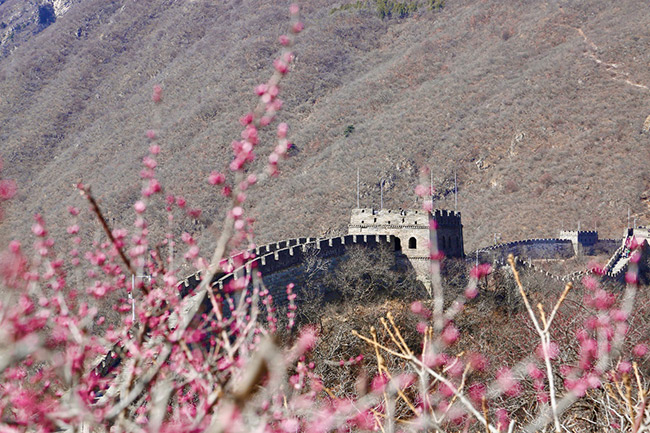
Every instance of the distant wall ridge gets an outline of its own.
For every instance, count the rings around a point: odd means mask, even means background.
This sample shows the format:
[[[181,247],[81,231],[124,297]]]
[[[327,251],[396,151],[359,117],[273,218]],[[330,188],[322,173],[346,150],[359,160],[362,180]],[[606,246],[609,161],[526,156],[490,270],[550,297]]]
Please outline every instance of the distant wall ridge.
[[[406,257],[420,276],[427,275],[431,242],[448,257],[465,257],[463,241],[461,213],[453,210],[439,209],[428,212],[424,210],[356,208],[351,211],[348,234],[324,238],[302,237],[287,239],[258,246],[248,252],[251,256],[240,265],[226,273],[222,272],[214,277],[212,284],[220,289],[228,288],[230,283],[240,276],[249,275],[253,272],[261,272],[265,279],[272,278],[274,274],[285,274],[287,280],[290,274],[298,278],[299,269],[303,267],[308,256],[331,260],[341,260],[350,246],[357,245],[374,249],[383,244]],[[562,230],[558,237],[525,239],[496,244],[480,248],[469,255],[468,260],[478,260],[483,263],[503,264],[510,253],[516,257],[519,263],[545,275],[563,281],[572,281],[580,278],[590,271],[580,271],[564,276],[557,276],[535,267],[530,260],[543,259],[566,259],[580,255],[608,254],[612,256],[605,267],[605,274],[611,277],[617,277],[628,268],[624,260],[626,240],[636,235],[645,239],[649,237],[647,228],[641,227],[631,230],[623,241],[612,239],[599,239],[596,230]],[[183,280],[181,290],[187,292],[200,283],[202,273],[198,272]],[[238,261],[234,257],[229,260],[232,267]]]

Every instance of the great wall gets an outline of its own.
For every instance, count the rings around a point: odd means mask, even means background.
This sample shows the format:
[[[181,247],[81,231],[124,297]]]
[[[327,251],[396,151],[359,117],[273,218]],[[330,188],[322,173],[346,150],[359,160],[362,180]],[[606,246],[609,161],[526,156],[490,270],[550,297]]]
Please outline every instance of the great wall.
[[[232,285],[249,281],[253,272],[261,274],[264,284],[281,305],[287,285],[292,282],[298,287],[304,286],[308,277],[319,277],[335,268],[351,247],[377,248],[383,245],[390,249],[413,268],[421,281],[426,285],[430,255],[429,245],[446,256],[502,266],[511,253],[521,265],[559,281],[577,281],[590,271],[586,269],[562,276],[554,275],[536,266],[534,260],[564,260],[579,256],[612,256],[604,267],[605,277],[613,279],[623,279],[630,257],[629,244],[632,239],[647,247],[650,237],[647,228],[639,227],[628,229],[625,237],[621,239],[599,239],[597,231],[561,231],[558,238],[529,239],[493,245],[476,250],[466,255],[464,251],[463,228],[459,212],[438,209],[432,212],[420,210],[358,208],[352,210],[347,235],[324,238],[295,238],[260,246],[251,251],[252,258],[224,273],[217,274],[213,280],[213,286],[219,290],[231,291],[237,288]],[[201,278],[198,272],[183,281],[181,291],[186,294],[199,284]],[[315,259],[322,265],[316,270],[308,269]]]
[[[316,273],[330,272],[352,247],[376,248],[384,246],[395,252],[403,261],[407,261],[424,280],[429,260],[429,242],[445,255],[483,263],[491,263],[495,266],[505,266],[507,256],[512,254],[518,267],[523,267],[560,282],[578,281],[592,270],[586,269],[563,276],[554,275],[536,266],[532,260],[545,259],[565,260],[579,255],[612,254],[602,271],[606,279],[622,280],[630,260],[630,249],[633,240],[640,245],[646,257],[650,252],[650,229],[643,227],[629,228],[621,240],[599,239],[596,231],[562,231],[559,238],[530,239],[499,244],[479,249],[466,255],[463,251],[461,213],[444,210],[436,210],[432,213],[421,210],[378,210],[370,208],[353,209],[347,235],[325,238],[297,238],[279,241],[260,246],[251,251],[253,258],[225,273],[221,272],[214,276],[212,286],[219,291],[231,291],[237,288],[232,286],[237,281],[248,281],[247,276],[259,272],[274,301],[274,306],[287,307],[286,285],[292,283],[299,287],[303,286],[310,271],[308,264],[312,261],[322,261]],[[196,299],[203,299],[206,308],[210,308],[207,299],[192,295],[193,290],[201,283],[201,273],[197,272],[183,280],[178,287],[182,296],[189,296],[192,300],[184,307],[183,314],[187,313]],[[97,366],[98,373],[105,375],[121,362],[120,348],[116,345]]]

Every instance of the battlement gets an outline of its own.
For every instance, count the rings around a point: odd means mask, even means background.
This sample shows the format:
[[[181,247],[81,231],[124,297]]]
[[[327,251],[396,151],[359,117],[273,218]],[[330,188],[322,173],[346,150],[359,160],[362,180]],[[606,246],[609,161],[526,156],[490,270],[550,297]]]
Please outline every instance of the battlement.
[[[461,226],[461,213],[449,210],[440,209],[436,209],[432,215],[432,218],[438,223],[438,227],[443,226]]]
[[[418,210],[402,210],[404,209],[395,210],[387,209],[379,210],[371,208],[363,208],[359,209],[353,209],[351,215],[350,224],[360,226],[419,226],[428,227],[429,219],[427,212]]]
[[[598,242],[598,231],[583,231],[579,230],[575,231],[571,230],[564,230],[560,232],[560,239],[568,239],[575,243],[578,243],[584,246],[587,245],[592,245]]]

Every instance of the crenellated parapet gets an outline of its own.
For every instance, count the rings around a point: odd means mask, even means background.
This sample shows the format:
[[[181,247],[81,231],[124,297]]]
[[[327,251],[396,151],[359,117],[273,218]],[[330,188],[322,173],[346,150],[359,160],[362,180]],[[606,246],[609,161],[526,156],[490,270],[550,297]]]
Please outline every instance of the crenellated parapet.
[[[573,244],[570,240],[557,238],[535,238],[493,245],[485,248],[479,249],[469,256],[471,258],[477,257],[482,262],[494,262],[500,260],[504,260],[509,254],[530,259],[551,259],[549,258],[564,259],[569,258],[574,256]]]
[[[461,213],[450,210],[440,209],[436,209],[433,213],[433,218],[438,224],[440,226],[458,227],[462,226],[461,221]]]
[[[360,246],[373,249],[383,245],[395,251],[396,243],[395,237],[388,235],[345,235],[328,238],[298,238],[265,245],[252,250],[252,257],[243,264],[233,269],[228,273],[222,273],[213,279],[213,285],[216,289],[229,291],[233,289],[232,285],[235,280],[241,277],[252,277],[253,273],[260,273],[264,282],[275,280],[278,274],[291,274],[294,279],[288,282],[298,281],[307,259],[315,259],[327,261],[337,260],[344,256],[349,248],[355,246]],[[181,292],[188,293],[201,282],[200,271],[181,282]],[[270,290],[281,295],[286,285],[268,284]]]

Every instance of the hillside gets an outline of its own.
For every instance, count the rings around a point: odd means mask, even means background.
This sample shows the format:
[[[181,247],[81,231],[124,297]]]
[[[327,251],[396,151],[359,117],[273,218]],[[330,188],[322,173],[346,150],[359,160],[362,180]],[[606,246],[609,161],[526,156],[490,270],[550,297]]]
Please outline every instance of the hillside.
[[[628,206],[639,224],[650,225],[650,134],[642,128],[650,112],[650,16],[643,2],[547,1],[448,0],[438,13],[421,9],[407,18],[381,18],[372,6],[337,11],[345,2],[315,0],[303,5],[305,28],[296,45],[297,61],[283,88],[284,109],[280,117],[289,123],[295,148],[292,158],[282,165],[282,175],[250,191],[250,214],[256,218],[259,242],[298,236],[344,232],[355,197],[356,168],[360,168],[362,206],[379,206],[379,181],[385,178],[384,204],[392,208],[417,206],[413,192],[420,166],[432,167],[438,206],[452,208],[454,171],[458,172],[459,205],[465,228],[466,251],[491,243],[495,232],[505,241],[530,237],[555,236],[561,227],[598,228],[602,237],[619,237],[626,225]],[[204,208],[201,224],[185,228],[206,233],[204,244],[208,245],[226,204],[206,180],[208,173],[229,163],[231,141],[239,136],[238,118],[256,103],[252,88],[268,77],[277,48],[276,38],[287,26],[287,3],[275,1],[165,1],[85,0],[65,3],[70,7],[51,24],[27,31],[0,58],[0,154],[4,161],[3,177],[16,178],[20,189],[0,228],[0,240],[25,236],[33,212],[42,212],[51,224],[64,226],[68,204],[84,205],[71,185],[80,180],[90,185],[113,224],[129,226],[133,219],[132,205],[140,193],[139,165],[148,145],[143,133],[150,128],[158,129],[162,148],[159,170],[168,192],[184,195],[192,206]],[[150,101],[151,86],[158,82],[165,88],[164,105],[153,111]],[[21,1],[0,1],[0,22],[6,18]],[[36,19],[33,4],[25,22]]]

